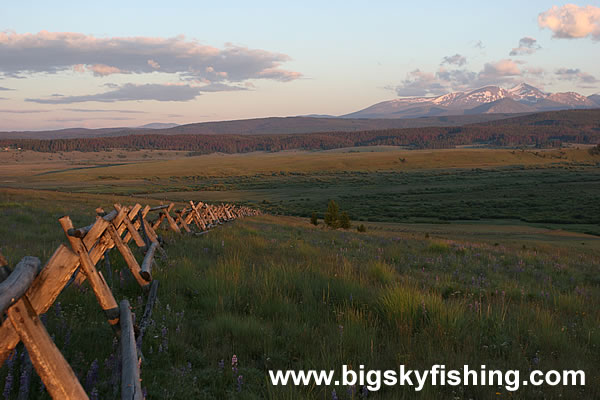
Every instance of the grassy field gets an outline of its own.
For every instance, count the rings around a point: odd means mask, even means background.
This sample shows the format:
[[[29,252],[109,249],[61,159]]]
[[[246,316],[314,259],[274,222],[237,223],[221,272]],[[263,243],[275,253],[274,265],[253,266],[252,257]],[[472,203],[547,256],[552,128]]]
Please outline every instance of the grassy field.
[[[514,394],[500,387],[430,387],[417,395],[411,388],[386,388],[368,394],[368,399],[433,398],[595,398],[600,396],[600,380],[594,369],[600,360],[599,299],[600,237],[507,224],[490,226],[479,223],[433,225],[417,224],[368,223],[368,233],[324,230],[310,225],[305,218],[267,216],[236,221],[200,237],[180,237],[166,233],[168,260],[160,261],[155,276],[161,284],[153,325],[144,342],[143,385],[150,399],[206,398],[211,399],[331,399],[334,388],[339,399],[359,399],[366,392],[360,387],[273,387],[267,383],[267,369],[340,369],[342,364],[381,369],[397,369],[399,364],[425,369],[438,362],[453,367],[487,365],[489,369],[520,369],[524,375],[531,369],[585,369],[587,387],[522,387]],[[52,308],[45,317],[48,329],[90,393],[95,388],[102,398],[114,398],[119,374],[112,334],[90,290],[69,287],[59,298],[60,305]],[[67,213],[80,225],[90,221],[95,207],[126,199],[107,195],[51,194],[36,191],[4,190],[0,195],[2,251],[12,262],[25,255],[37,255],[45,261],[57,245],[65,240],[56,219]],[[125,264],[114,254],[111,261],[116,271],[110,283],[117,299],[128,298],[140,316],[143,299],[135,283],[118,273]],[[47,398],[34,378],[30,398]],[[230,359],[235,354],[239,360],[238,372],[232,372]],[[8,371],[7,364],[0,369],[0,390]],[[19,373],[19,358],[13,363],[13,373]],[[18,382],[8,397],[17,397]]]
[[[62,155],[61,161],[46,159],[32,167],[34,158],[27,151],[23,156],[25,161],[9,161],[0,167],[0,184],[10,187],[42,189],[80,193],[135,195],[158,200],[187,200],[192,197],[214,202],[235,202],[260,208],[270,213],[306,217],[316,211],[322,218],[328,199],[335,199],[353,220],[380,222],[439,222],[469,220],[488,222],[510,220],[520,223],[600,235],[600,155],[593,156],[587,149],[572,148],[549,150],[465,149],[408,151],[388,146],[384,147],[314,152],[289,152],[187,157],[173,152],[136,152],[116,166],[111,152],[97,153],[83,165],[79,153]]]
[[[442,363],[451,369],[484,364],[490,369],[519,369],[524,377],[531,369],[583,369],[586,373],[586,387],[522,387],[514,394],[501,387],[427,387],[417,395],[412,388],[384,388],[366,398],[385,399],[600,398],[600,379],[595,369],[600,359],[600,280],[600,220],[600,158],[583,149],[536,151],[474,149],[411,152],[388,147],[362,151],[304,152],[191,157],[179,154],[141,152],[116,160],[101,152],[86,161],[74,153],[36,162],[35,154],[26,153],[0,163],[0,250],[13,264],[26,254],[40,257],[44,263],[65,239],[57,220],[69,214],[76,225],[88,225],[96,207],[137,202],[156,204],[163,200],[232,201],[257,206],[276,215],[245,219],[222,226],[201,237],[177,236],[164,232],[168,259],[160,260],[155,275],[161,284],[152,328],[143,341],[142,385],[151,399],[332,399],[334,388],[338,399],[365,399],[364,387],[272,387],[267,381],[268,369],[336,369],[364,364],[367,369],[397,369],[399,364],[423,370]],[[90,289],[71,286],[44,318],[49,331],[88,391],[102,398],[118,398],[118,355],[111,331]],[[328,199],[334,199],[357,220],[364,221],[368,232],[332,231],[310,225],[306,217],[313,211],[324,212]],[[111,286],[117,299],[128,298],[139,317],[143,304],[142,293],[124,270],[124,262],[113,253]],[[6,398],[18,398],[21,355],[0,369],[0,390],[6,390]],[[29,398],[48,398],[36,377]],[[13,386],[5,388],[8,371],[16,377]],[[239,358],[239,370],[230,369],[234,353]]]

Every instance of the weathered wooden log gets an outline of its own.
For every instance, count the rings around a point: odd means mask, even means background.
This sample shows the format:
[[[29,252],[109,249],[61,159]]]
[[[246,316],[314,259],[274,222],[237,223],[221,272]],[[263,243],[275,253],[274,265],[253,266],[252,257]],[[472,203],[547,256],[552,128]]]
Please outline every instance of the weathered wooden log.
[[[157,242],[152,242],[148,250],[145,255],[141,268],[140,275],[148,282],[152,280],[151,272],[153,260],[154,260],[154,255],[157,248],[159,246]]]
[[[159,284],[159,280],[153,280],[151,284],[150,283],[150,288],[146,304],[142,318],[139,325],[140,337],[144,338],[143,337],[146,331],[150,324],[152,315],[153,308],[157,297],[157,293]]]
[[[96,222],[85,227],[79,228],[72,228],[66,233],[70,236],[73,236],[79,238],[84,238],[87,234],[96,224]],[[113,209],[113,211],[100,218],[102,218],[104,221],[109,222],[113,220],[117,215],[117,211]]]
[[[147,214],[147,209],[149,209],[148,206],[143,210],[138,212],[138,219],[140,223],[140,230],[144,239],[146,243],[146,247],[147,249],[151,242],[157,242],[158,238],[155,232],[150,226],[145,219],[145,215]]]
[[[128,245],[124,244],[120,236],[111,224],[107,229],[113,240],[117,248],[125,260],[132,274],[140,286],[144,287],[147,283],[140,275],[141,270],[139,265],[132,252]]]
[[[133,225],[136,231],[139,229],[139,221],[137,224],[134,220],[142,206],[138,203],[128,210],[127,216],[132,223],[133,221]],[[124,243],[128,243],[132,237],[129,231],[123,238]],[[126,227],[124,223],[118,227],[117,231],[121,234],[125,231]],[[121,205],[115,205],[115,208],[121,210]],[[113,224],[117,227],[119,225]]]
[[[165,213],[163,212],[161,212],[158,217],[154,223],[152,223],[152,228],[156,231],[160,226],[162,222],[165,218]]]
[[[178,222],[186,231],[186,232],[190,233],[191,231],[189,227],[184,218],[182,218],[182,214],[176,212],[176,222]]]
[[[170,203],[169,205],[163,205],[152,207],[149,210],[149,212],[151,212],[165,209],[171,207]]]
[[[20,261],[7,279],[0,283],[0,316],[4,313],[8,307],[20,299],[30,287],[41,268],[41,262],[38,258],[26,256]]]
[[[125,243],[129,242],[127,238],[131,237],[135,241],[139,248],[145,246],[144,240],[143,240],[138,231],[138,228],[134,225],[129,216],[130,215],[124,215],[123,219],[123,223],[124,223],[127,229],[128,233],[125,237],[126,238],[124,241]],[[116,204],[115,207],[117,206]]]
[[[68,239],[74,252],[79,256],[81,267],[86,276],[91,287],[99,303],[105,314],[110,325],[115,326],[118,322],[118,306],[109,287],[101,273],[94,267],[97,261],[103,255],[105,250],[101,252],[99,256],[96,260],[92,260],[82,239],[66,234]],[[65,216],[58,220],[66,233],[73,226],[69,216]],[[106,224],[105,229],[111,224],[102,219],[98,219],[95,225],[101,224],[102,225]]]
[[[7,315],[17,334],[27,349],[34,367],[52,398],[57,399],[89,399],[71,368],[58,349],[42,324],[27,297],[23,297],[7,310]]]
[[[174,204],[172,203],[171,203],[165,212],[165,216],[171,229],[176,232],[179,233],[181,233],[180,229],[173,219],[169,213],[172,208],[173,208]]]
[[[124,400],[143,400],[143,394],[141,389],[139,365],[131,311],[129,302],[126,300],[122,300],[119,305],[120,311],[121,341],[122,366],[121,381],[121,398]]]

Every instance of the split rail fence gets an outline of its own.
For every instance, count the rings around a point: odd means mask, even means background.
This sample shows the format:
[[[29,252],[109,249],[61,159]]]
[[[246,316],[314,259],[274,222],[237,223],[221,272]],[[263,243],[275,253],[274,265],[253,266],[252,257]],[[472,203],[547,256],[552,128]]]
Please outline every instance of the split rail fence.
[[[202,234],[215,226],[238,218],[261,214],[258,210],[226,204],[217,206],[191,201],[186,207],[178,211],[174,210],[174,203],[155,207],[136,205],[129,207],[116,204],[111,212],[96,209],[97,215],[95,223],[76,229],[68,215],[58,219],[70,244],[59,246],[43,268],[39,259],[34,257],[24,257],[11,272],[4,257],[0,254],[0,360],[0,367],[21,341],[25,345],[32,364],[53,399],[89,399],[72,369],[49,335],[39,317],[50,308],[64,288],[73,281],[80,285],[87,280],[109,324],[120,339],[122,371],[121,376],[121,399],[143,399],[140,381],[140,358],[137,351],[135,332],[143,336],[151,320],[152,309],[157,296],[158,282],[152,278],[152,268],[156,251],[165,255],[161,245],[162,239],[156,232],[166,220],[166,227],[172,231]],[[117,249],[137,283],[148,294],[144,313],[135,330],[133,319],[128,299],[117,303],[103,275],[96,267],[100,259],[107,258],[110,249]],[[144,256],[140,264],[128,245],[132,240],[141,249]],[[153,214],[159,212],[154,221],[148,218]],[[113,273],[108,262],[107,273]]]

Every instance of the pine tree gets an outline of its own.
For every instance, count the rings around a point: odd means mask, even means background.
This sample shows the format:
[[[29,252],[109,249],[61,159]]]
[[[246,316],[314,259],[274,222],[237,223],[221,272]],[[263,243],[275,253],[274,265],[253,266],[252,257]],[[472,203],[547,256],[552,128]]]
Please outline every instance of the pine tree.
[[[339,227],[341,227],[343,229],[350,229],[351,227],[351,222],[347,212],[345,212],[345,211],[341,213],[339,219]]]
[[[315,225],[316,227],[318,224],[318,220],[317,213],[315,212],[313,212],[311,216],[311,224]]]
[[[337,224],[339,223],[338,218],[339,207],[335,202],[334,200],[330,200],[328,204],[328,207],[324,217],[324,221],[327,226],[333,229],[337,229],[339,225]]]

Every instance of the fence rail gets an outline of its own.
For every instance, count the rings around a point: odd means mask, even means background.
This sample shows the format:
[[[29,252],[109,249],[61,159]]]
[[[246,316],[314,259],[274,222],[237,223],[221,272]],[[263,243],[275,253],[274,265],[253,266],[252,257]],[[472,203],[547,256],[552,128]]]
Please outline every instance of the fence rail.
[[[228,204],[214,205],[191,201],[182,210],[174,210],[174,203],[154,207],[137,204],[130,206],[115,204],[113,210],[96,209],[97,216],[94,223],[76,229],[68,215],[58,219],[70,245],[61,244],[42,269],[40,259],[33,257],[24,257],[11,272],[5,259],[0,253],[0,316],[7,314],[0,326],[0,367],[20,342],[23,342],[33,365],[53,399],[89,399],[70,366],[49,335],[39,317],[50,308],[64,288],[72,282],[80,285],[87,281],[105,315],[107,321],[121,341],[122,373],[121,389],[122,399],[143,399],[140,384],[140,358],[137,353],[135,332],[129,303],[126,299],[118,303],[97,264],[103,257],[109,267],[108,252],[115,249],[121,254],[129,270],[141,288],[148,294],[145,311],[137,330],[139,336],[143,336],[148,326],[157,295],[158,281],[152,279],[152,267],[155,263],[155,253],[167,256],[161,245],[163,240],[156,232],[163,225],[176,233],[194,233],[201,234],[220,224],[247,216],[259,215],[260,211]],[[142,250],[144,256],[140,265],[129,246],[131,240]],[[150,220],[151,213],[159,213],[154,220]],[[107,272],[112,274],[111,268],[107,268]]]

